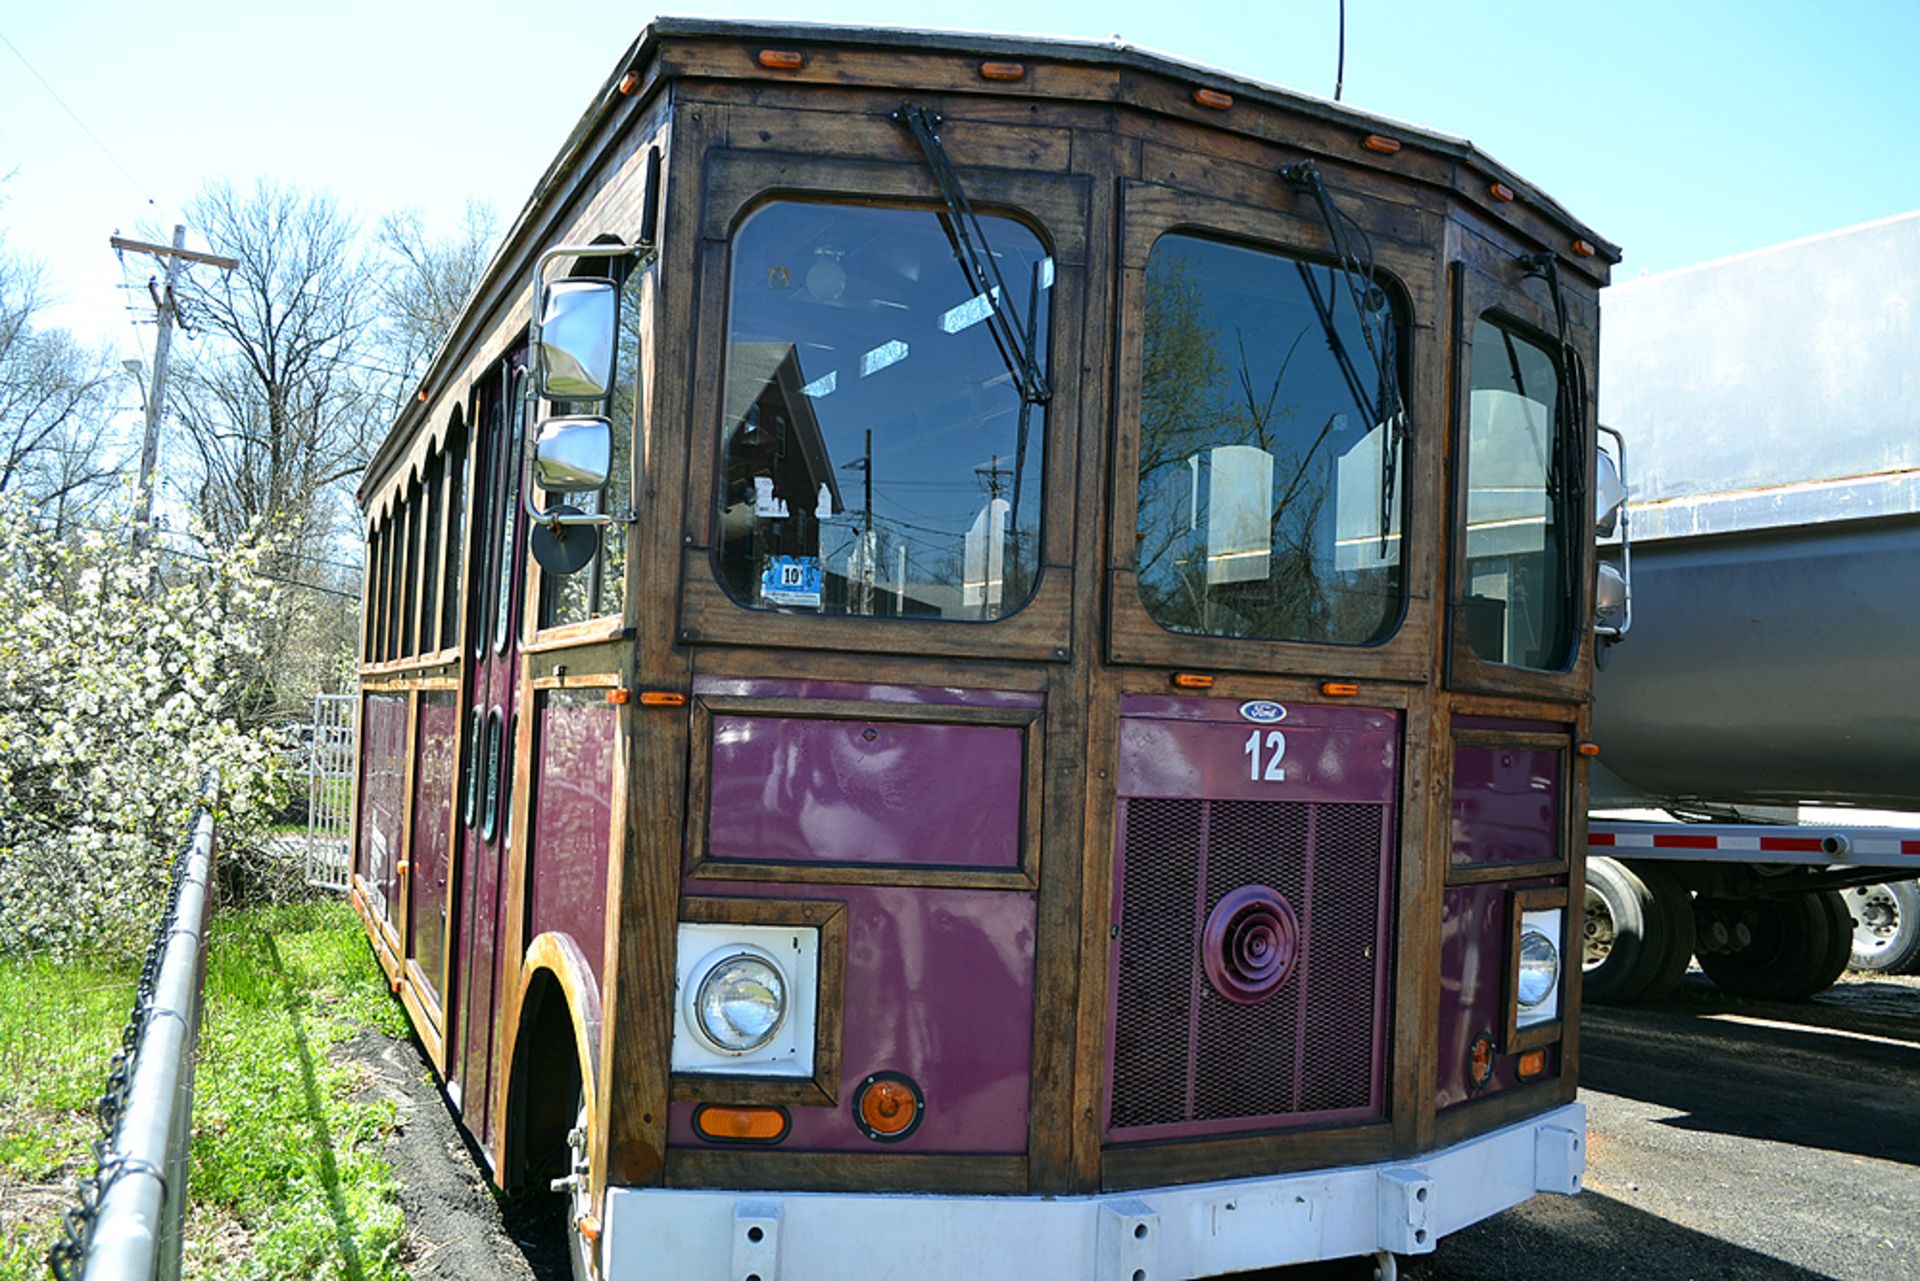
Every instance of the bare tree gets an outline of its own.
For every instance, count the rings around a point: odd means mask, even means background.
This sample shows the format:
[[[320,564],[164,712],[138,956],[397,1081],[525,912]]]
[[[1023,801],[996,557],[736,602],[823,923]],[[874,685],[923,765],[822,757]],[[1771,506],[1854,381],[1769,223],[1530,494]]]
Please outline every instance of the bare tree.
[[[386,351],[385,364],[396,373],[396,408],[413,392],[480,279],[498,238],[497,222],[490,208],[481,202],[468,201],[461,226],[445,238],[429,236],[419,209],[405,207],[381,218],[375,245],[388,270],[381,272],[378,292]]]
[[[42,328],[35,323],[45,304],[39,269],[0,250],[0,493],[20,495],[59,534],[75,521],[89,518],[111,491],[118,465],[108,458],[104,440],[109,396],[107,365],[103,355],[82,346],[63,330]]]

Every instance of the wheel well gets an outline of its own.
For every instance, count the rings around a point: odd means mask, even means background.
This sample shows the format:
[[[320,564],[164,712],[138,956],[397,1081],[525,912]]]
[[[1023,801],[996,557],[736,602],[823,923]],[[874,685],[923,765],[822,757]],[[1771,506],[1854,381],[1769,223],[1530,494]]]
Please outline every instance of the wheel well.
[[[565,1174],[566,1135],[575,1123],[582,1077],[573,1021],[563,986],[551,971],[541,970],[532,975],[523,1001],[513,1057],[506,1128],[506,1161],[501,1184],[509,1192],[544,1191],[548,1180]]]

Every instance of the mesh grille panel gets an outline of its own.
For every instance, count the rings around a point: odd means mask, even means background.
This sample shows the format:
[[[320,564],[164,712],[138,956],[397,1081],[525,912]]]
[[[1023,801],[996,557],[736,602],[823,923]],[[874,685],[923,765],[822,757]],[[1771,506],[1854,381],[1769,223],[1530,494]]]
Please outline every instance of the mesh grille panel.
[[[1385,908],[1380,889],[1387,811],[1373,804],[1131,799],[1123,801],[1122,906],[1114,1016],[1115,1041],[1110,1129],[1197,1125],[1245,1119],[1249,1128],[1346,1109],[1383,1109],[1374,1064],[1386,1031],[1377,998]],[[1295,971],[1272,997],[1252,1006],[1227,1000],[1206,979],[1200,953],[1201,932],[1210,910],[1229,892],[1248,884],[1271,886],[1290,902],[1299,919],[1303,944]]]

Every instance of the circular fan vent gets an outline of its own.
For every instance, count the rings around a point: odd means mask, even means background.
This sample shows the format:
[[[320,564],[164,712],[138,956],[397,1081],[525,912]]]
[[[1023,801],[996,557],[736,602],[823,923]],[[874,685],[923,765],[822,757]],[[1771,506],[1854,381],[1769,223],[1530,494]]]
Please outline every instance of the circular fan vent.
[[[1256,1004],[1272,996],[1292,973],[1298,956],[1300,939],[1297,918],[1285,898],[1267,885],[1246,885],[1225,895],[1209,915],[1201,942],[1204,967],[1210,983],[1223,998],[1242,1004]]]

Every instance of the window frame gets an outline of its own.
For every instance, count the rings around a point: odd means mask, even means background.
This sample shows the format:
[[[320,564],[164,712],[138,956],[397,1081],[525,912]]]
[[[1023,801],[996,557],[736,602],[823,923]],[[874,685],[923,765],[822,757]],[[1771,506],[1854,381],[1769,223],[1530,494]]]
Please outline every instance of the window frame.
[[[1451,517],[1448,541],[1446,597],[1445,678],[1448,688],[1477,693],[1568,699],[1583,696],[1582,673],[1590,661],[1593,641],[1590,617],[1595,556],[1589,503],[1576,503],[1567,524],[1575,559],[1568,601],[1570,639],[1564,663],[1553,670],[1498,663],[1481,658],[1472,647],[1465,618],[1469,431],[1471,413],[1473,336],[1482,317],[1547,350],[1561,379],[1570,376],[1559,359],[1557,328],[1544,283],[1525,281],[1516,251],[1495,251],[1485,264],[1461,261],[1453,263],[1453,384],[1447,429],[1452,443]],[[1579,494],[1590,494],[1597,439],[1591,411],[1587,423],[1575,425],[1578,438],[1569,442],[1562,436],[1561,447],[1570,450],[1570,474],[1580,477]],[[1577,351],[1593,351],[1592,332],[1582,313],[1582,295],[1562,278],[1568,306],[1568,336]],[[1593,362],[1586,362],[1587,404],[1593,405]]]
[[[1034,590],[1021,608],[998,619],[981,621],[818,615],[759,609],[737,602],[722,583],[717,560],[724,434],[722,383],[729,328],[733,237],[750,215],[771,202],[795,201],[945,212],[938,190],[924,164],[814,156],[798,167],[789,156],[716,148],[705,155],[699,295],[695,345],[698,377],[684,534],[677,633],[684,644],[731,643],[813,649],[960,656],[1000,656],[1060,662],[1069,660],[1076,455],[1085,393],[1080,376],[1060,376],[1047,407],[1047,432],[1042,448],[1040,555]],[[1056,262],[1046,368],[1077,372],[1083,360],[1093,182],[1064,170],[1055,173],[955,167],[980,214],[1009,217],[1028,225]],[[955,142],[972,129],[992,129],[996,134],[1051,135],[1055,130],[998,127],[955,123]],[[876,117],[870,125],[892,143],[897,126]]]
[[[1310,203],[1269,173],[1257,177],[1224,164],[1182,174],[1179,187],[1129,180],[1123,181],[1115,419],[1117,428],[1111,478],[1113,500],[1107,550],[1107,659],[1114,664],[1423,682],[1431,676],[1436,612],[1428,586],[1438,572],[1438,374],[1429,340],[1444,280],[1429,246],[1440,239],[1443,210],[1380,200],[1353,189],[1345,173],[1330,178],[1341,209],[1361,222],[1374,246],[1376,269],[1405,322],[1401,345],[1403,398],[1412,429],[1405,439],[1396,486],[1401,490],[1401,604],[1390,632],[1370,643],[1218,636],[1172,631],[1153,617],[1139,591],[1137,530],[1147,263],[1154,247],[1166,234],[1183,234],[1324,265],[1333,261],[1325,230]]]

